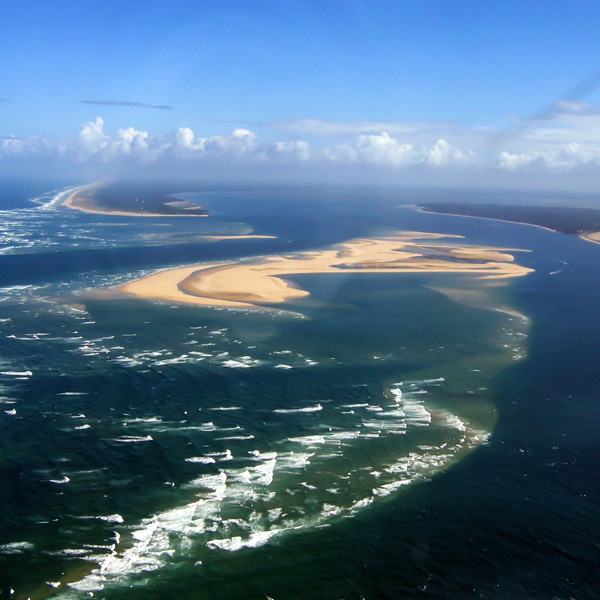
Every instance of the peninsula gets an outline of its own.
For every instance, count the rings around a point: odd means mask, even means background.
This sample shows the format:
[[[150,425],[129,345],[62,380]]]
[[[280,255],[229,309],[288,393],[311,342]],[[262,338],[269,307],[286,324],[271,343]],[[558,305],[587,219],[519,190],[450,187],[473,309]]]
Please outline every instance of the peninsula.
[[[428,203],[419,206],[424,212],[429,212],[453,215],[486,218],[539,226],[558,232],[570,235],[574,235],[591,242],[600,243],[600,209],[590,208],[529,206],[490,204],[474,204]]]
[[[139,185],[132,185],[96,183],[76,189],[69,194],[63,202],[66,207],[88,213],[125,216],[148,217],[205,217],[210,214],[207,210],[186,200],[179,199],[162,191],[158,186],[154,189],[144,189],[142,194]]]

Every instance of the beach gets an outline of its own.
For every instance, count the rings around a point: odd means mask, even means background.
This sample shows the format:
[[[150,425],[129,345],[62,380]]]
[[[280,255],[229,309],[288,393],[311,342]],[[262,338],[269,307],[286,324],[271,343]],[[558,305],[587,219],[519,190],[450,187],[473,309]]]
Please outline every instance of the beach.
[[[579,234],[579,237],[584,240],[594,243],[600,243],[600,231],[594,231],[590,232],[586,232]]]
[[[398,273],[458,273],[471,274],[483,279],[498,279],[522,276],[532,271],[514,263],[514,257],[509,253],[523,250],[477,246],[461,246],[438,242],[445,238],[461,239],[457,236],[417,232],[401,232],[394,235],[377,238],[351,240],[326,250],[277,255],[249,261],[202,265],[165,270],[120,286],[118,291],[140,298],[201,305],[250,308],[263,304],[277,304],[308,296],[309,292],[289,284],[285,277],[299,274]]]

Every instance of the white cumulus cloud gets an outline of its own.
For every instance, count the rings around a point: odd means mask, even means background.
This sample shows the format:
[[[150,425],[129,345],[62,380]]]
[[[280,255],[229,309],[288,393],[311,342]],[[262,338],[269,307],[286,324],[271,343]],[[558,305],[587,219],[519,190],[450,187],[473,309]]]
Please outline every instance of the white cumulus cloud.
[[[28,138],[0,137],[0,170],[5,163],[8,174],[15,164],[24,165],[36,160],[38,165],[56,161],[63,165],[98,166],[113,167],[121,174],[130,169],[151,167],[158,174],[163,166],[183,172],[211,174],[213,166],[220,173],[282,172],[298,167],[307,178],[314,172],[344,175],[360,173],[375,180],[383,171],[399,175],[397,181],[411,181],[411,174],[419,174],[426,181],[442,181],[454,173],[457,181],[467,181],[469,174],[477,181],[486,181],[485,173],[491,173],[496,179],[521,174],[535,183],[545,176],[550,177],[580,173],[600,177],[600,107],[565,101],[542,118],[519,121],[518,128],[503,131],[480,127],[450,126],[443,122],[436,133],[434,124],[392,125],[389,131],[383,127],[376,132],[370,130],[374,123],[354,124],[355,133],[347,125],[305,120],[306,129],[330,130],[333,134],[307,139],[286,139],[286,133],[279,131],[284,139],[263,141],[250,129],[238,128],[225,135],[199,136],[191,127],[182,127],[171,133],[151,133],[131,126],[108,132],[101,116],[84,124],[76,135],[60,140],[36,136]],[[346,133],[343,142],[338,134],[342,130]],[[438,179],[430,178],[437,173]]]

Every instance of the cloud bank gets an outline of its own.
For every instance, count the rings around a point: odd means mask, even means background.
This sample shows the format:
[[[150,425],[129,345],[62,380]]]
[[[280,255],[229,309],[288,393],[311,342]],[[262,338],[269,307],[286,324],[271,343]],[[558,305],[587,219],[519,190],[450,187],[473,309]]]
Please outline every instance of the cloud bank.
[[[81,100],[78,102],[85,104],[90,104],[106,106],[131,107],[137,107],[170,110],[172,106],[162,105],[155,105],[139,102],[126,101],[110,100]]]
[[[330,179],[340,181],[371,183],[375,182],[419,184],[510,185],[568,189],[572,188],[595,190],[600,179],[600,107],[572,101],[561,101],[543,119],[537,118],[520,121],[511,129],[503,131],[457,124],[372,123],[364,122],[347,124],[313,120],[294,121],[277,127],[282,141],[264,141],[250,129],[238,128],[224,135],[201,136],[187,126],[167,134],[156,134],[130,127],[109,133],[100,117],[83,125],[78,134],[62,140],[39,137],[25,138],[0,138],[0,174],[19,164],[24,170],[28,163],[76,166],[81,171],[95,171],[104,176],[113,172],[117,175],[157,173],[238,179],[250,176],[280,179],[301,177],[303,181]],[[299,139],[289,139],[289,133],[293,128],[296,135]]]

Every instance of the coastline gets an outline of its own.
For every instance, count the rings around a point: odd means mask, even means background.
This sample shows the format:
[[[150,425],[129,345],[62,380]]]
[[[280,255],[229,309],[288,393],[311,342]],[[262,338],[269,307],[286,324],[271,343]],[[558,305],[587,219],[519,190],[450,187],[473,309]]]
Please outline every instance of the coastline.
[[[533,270],[514,263],[514,257],[507,253],[524,250],[473,246],[456,246],[434,242],[438,239],[458,236],[412,232],[404,232],[379,238],[351,240],[325,250],[270,256],[248,262],[217,263],[166,270],[119,286],[116,291],[138,298],[199,305],[244,308],[264,308],[261,304],[279,304],[308,296],[309,292],[294,286],[283,277],[297,274],[346,273],[454,273],[471,274],[481,279],[495,280],[523,276]]]
[[[410,205],[409,207],[419,212],[430,214],[437,214],[447,216],[459,217],[497,221],[512,224],[523,225],[538,228],[555,233],[565,235],[569,235],[546,226],[533,223],[529,223],[520,221],[516,221],[498,218],[475,215],[471,215],[451,213],[429,210],[420,205]]]
[[[522,221],[510,220],[500,218],[461,214],[452,213],[430,210],[421,205],[410,205],[406,208],[411,208],[417,211],[432,214],[438,214],[448,216],[472,218],[496,221],[512,224],[516,224],[539,228],[548,231],[564,235],[569,235],[577,237],[588,242],[600,244],[600,231],[586,231],[579,233],[568,233],[542,225]]]
[[[101,182],[80,187],[69,194],[61,204],[70,209],[92,214],[97,214],[121,216],[148,217],[208,217],[208,214],[176,214],[152,212],[138,212],[113,209],[97,206],[94,202],[92,198],[85,196],[92,191],[106,184]]]

